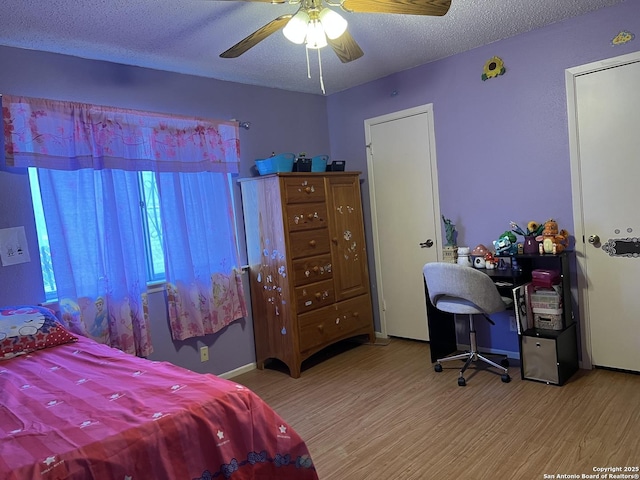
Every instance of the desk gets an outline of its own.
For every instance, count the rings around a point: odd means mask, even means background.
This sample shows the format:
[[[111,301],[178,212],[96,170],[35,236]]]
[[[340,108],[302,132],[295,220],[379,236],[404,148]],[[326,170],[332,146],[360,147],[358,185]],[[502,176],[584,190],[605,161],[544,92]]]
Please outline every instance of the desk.
[[[501,270],[478,269],[493,279],[502,295],[511,297],[513,288],[532,281],[531,270],[536,269],[549,269],[560,270],[562,286],[564,329],[560,331],[547,330],[531,328],[523,331],[518,340],[522,367],[521,374],[523,379],[534,380],[561,385],[578,369],[577,342],[576,327],[572,307],[570,271],[570,261],[575,253],[571,251],[566,251],[556,255],[522,254],[514,256],[520,268],[516,270],[509,268]],[[438,310],[430,303],[427,286],[425,281],[425,293],[430,340],[431,360],[434,364],[438,358],[442,358],[457,351],[457,343],[454,319],[454,315]],[[551,373],[547,365],[557,366],[557,372]],[[540,362],[545,364],[544,368],[540,368]],[[502,257],[508,261],[510,257]]]

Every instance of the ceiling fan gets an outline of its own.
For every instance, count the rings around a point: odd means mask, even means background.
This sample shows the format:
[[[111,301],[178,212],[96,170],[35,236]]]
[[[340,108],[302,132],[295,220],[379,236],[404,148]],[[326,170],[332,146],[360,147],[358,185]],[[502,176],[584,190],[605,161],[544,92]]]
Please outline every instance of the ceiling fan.
[[[221,54],[221,58],[236,58],[281,28],[286,38],[295,43],[306,45],[307,49],[319,49],[329,45],[344,64],[362,57],[363,51],[346,29],[347,21],[334,10],[328,7],[337,7],[346,12],[363,13],[384,13],[410,15],[441,16],[447,14],[452,0],[241,0],[267,3],[299,5],[295,13],[282,15],[263,26]]]

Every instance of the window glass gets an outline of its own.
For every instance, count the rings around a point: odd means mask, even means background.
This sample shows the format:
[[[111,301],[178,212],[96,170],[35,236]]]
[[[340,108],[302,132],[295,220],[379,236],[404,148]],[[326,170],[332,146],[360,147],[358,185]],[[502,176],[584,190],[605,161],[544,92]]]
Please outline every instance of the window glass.
[[[46,300],[51,301],[57,299],[57,291],[54,273],[51,262],[51,256],[47,231],[44,215],[42,201],[36,168],[28,168],[33,207],[36,225],[42,273]]]
[[[155,176],[152,172],[139,172],[140,183],[141,207],[144,211],[143,220],[144,224],[145,244],[147,260],[147,268],[148,272],[147,279],[150,282],[156,282],[165,280],[165,270],[164,253],[162,235],[162,226],[160,212],[160,206],[156,181]]]

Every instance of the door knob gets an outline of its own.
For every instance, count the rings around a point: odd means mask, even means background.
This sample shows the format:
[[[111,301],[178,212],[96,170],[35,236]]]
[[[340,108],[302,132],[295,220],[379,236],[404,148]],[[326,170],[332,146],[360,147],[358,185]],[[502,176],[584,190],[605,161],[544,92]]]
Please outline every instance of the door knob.
[[[428,248],[432,247],[434,243],[433,240],[429,239],[428,240],[419,244],[421,248]]]
[[[593,245],[596,245],[600,243],[600,240],[598,235],[592,235],[588,237],[588,242]]]

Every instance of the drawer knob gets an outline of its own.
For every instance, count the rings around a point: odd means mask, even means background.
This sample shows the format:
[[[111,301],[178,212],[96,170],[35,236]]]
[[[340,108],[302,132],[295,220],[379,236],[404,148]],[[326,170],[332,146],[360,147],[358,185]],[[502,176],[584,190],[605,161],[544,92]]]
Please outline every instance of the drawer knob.
[[[337,237],[334,237],[332,240],[332,242],[336,245],[338,245],[338,241]]]
[[[355,311],[352,313],[353,318],[354,317],[359,317],[359,312]]]
[[[323,295],[319,292],[318,291],[315,295],[316,299],[320,300],[322,296]]]
[[[336,325],[340,323],[340,318],[339,317],[335,319],[337,320],[335,321]]]
[[[319,269],[320,268],[316,265],[317,266],[314,266],[312,270],[315,272],[313,273],[318,273]]]
[[[310,242],[309,240],[309,244],[311,247],[315,247],[316,246],[316,242],[315,240],[311,240]]]
[[[319,324],[317,327],[317,328],[319,332],[323,332],[323,324]]]
[[[312,213],[308,213],[310,214],[307,214],[307,218],[311,221],[313,220],[314,216]]]
[[[309,186],[308,186],[303,190],[308,194],[310,194],[312,192],[312,188]]]

